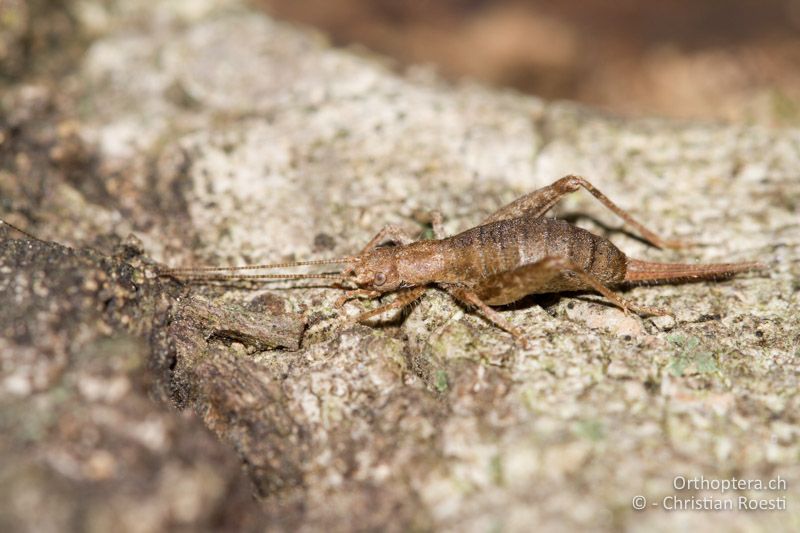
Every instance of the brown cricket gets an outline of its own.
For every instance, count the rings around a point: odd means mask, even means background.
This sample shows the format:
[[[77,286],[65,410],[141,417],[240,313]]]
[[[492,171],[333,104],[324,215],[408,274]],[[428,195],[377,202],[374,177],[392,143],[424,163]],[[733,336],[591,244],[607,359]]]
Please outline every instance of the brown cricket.
[[[491,307],[512,303],[530,294],[595,290],[626,312],[632,311],[647,315],[662,315],[670,312],[631,303],[612,291],[610,287],[649,282],[682,282],[723,278],[741,272],[765,268],[759,262],[704,264],[658,263],[629,258],[610,241],[564,221],[544,216],[562,196],[583,187],[637,231],[649,243],[660,248],[677,248],[685,246],[685,242],[663,239],[636,221],[584,178],[570,175],[524,196],[498,210],[477,226],[450,237],[443,236],[440,214],[433,214],[434,240],[414,241],[397,226],[387,226],[372,239],[358,255],[327,260],[232,267],[193,267],[162,270],[160,274],[186,280],[223,280],[238,279],[265,280],[318,278],[352,282],[356,288],[348,291],[337,301],[338,308],[355,297],[375,298],[390,292],[400,293],[394,301],[358,315],[355,320],[360,322],[394,309],[405,307],[419,298],[431,285],[445,290],[457,300],[481,311],[485,318],[510,333],[522,344],[526,345],[522,332]],[[344,264],[340,272],[316,274],[221,274],[225,272],[321,264]],[[395,246],[379,246],[394,241]]]

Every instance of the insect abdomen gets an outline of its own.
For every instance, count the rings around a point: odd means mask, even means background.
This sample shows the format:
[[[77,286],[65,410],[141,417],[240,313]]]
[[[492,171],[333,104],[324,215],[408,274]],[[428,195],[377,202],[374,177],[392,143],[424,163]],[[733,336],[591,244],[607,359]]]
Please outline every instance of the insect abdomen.
[[[461,233],[441,241],[441,246],[448,269],[443,273],[443,278],[436,281],[446,281],[460,283],[466,280],[478,280],[516,267],[519,263],[520,256],[518,246],[518,242],[509,226],[509,221],[502,221],[472,228]]]
[[[502,222],[497,224],[507,224],[505,232],[518,249],[517,264],[505,264],[505,271],[550,258],[566,259],[605,284],[615,284],[624,280],[626,265],[626,256],[608,240],[558,219],[548,218],[527,219],[523,217]],[[583,284],[574,276],[567,273],[552,281],[552,288],[560,290],[572,290],[584,288]]]
[[[444,241],[449,256],[447,262],[456,272],[468,279],[479,279],[537,262],[548,257],[566,258],[605,283],[619,283],[624,279],[626,257],[610,241],[561,220],[549,218],[532,219],[521,217],[496,222],[473,228]]]
[[[615,284],[624,280],[626,268],[627,257],[612,243],[607,239],[593,234],[588,231],[561,220],[549,218],[542,218],[537,220],[540,224],[539,232],[545,249],[544,256],[563,258],[567,259],[605,284]]]

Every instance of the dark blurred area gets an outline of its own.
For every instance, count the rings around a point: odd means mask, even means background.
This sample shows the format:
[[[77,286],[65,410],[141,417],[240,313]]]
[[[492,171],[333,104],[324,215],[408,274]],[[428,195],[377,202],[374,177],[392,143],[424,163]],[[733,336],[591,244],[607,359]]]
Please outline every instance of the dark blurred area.
[[[800,125],[800,0],[662,0],[654,3],[629,0],[399,0],[253,0],[276,17],[313,26],[328,34],[336,45],[359,44],[395,59],[399,67],[423,63],[433,64],[450,79],[465,77],[554,99],[571,99],[629,115],[661,115],[670,117],[751,122],[772,125]]]

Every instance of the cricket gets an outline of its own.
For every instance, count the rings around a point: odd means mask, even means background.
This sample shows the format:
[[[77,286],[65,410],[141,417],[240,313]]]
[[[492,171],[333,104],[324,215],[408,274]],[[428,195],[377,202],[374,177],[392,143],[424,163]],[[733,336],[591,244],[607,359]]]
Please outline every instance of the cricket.
[[[588,291],[595,290],[626,313],[633,312],[644,316],[671,314],[666,310],[638,305],[625,299],[611,289],[635,284],[674,283],[723,279],[741,272],[764,269],[765,264],[753,262],[697,264],[652,262],[629,258],[609,240],[562,220],[544,216],[563,196],[584,188],[637,232],[646,241],[657,248],[682,248],[689,244],[682,241],[663,239],[638,222],[583,177],[568,175],[547,186],[525,195],[496,211],[477,226],[452,236],[444,236],[441,213],[432,213],[433,239],[415,241],[398,226],[387,226],[377,233],[357,255],[332,259],[229,267],[203,266],[163,269],[159,275],[187,281],[251,280],[258,281],[317,278],[331,280],[347,291],[335,302],[338,309],[354,298],[377,298],[388,293],[398,293],[393,301],[358,315],[352,320],[362,322],[394,309],[403,308],[418,300],[429,287],[443,290],[469,308],[476,309],[490,322],[508,332],[525,348],[527,343],[522,331],[507,321],[494,307],[512,303],[530,294]],[[241,271],[292,267],[340,263],[341,271],[315,274],[242,274]]]

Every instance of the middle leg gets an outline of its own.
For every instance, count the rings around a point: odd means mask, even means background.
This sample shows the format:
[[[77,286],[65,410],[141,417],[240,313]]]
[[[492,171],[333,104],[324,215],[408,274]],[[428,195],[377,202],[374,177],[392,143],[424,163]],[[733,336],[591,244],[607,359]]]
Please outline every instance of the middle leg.
[[[444,289],[456,299],[469,306],[477,308],[484,316],[488,320],[509,333],[520,343],[523,348],[528,348],[528,342],[521,330],[511,324],[498,312],[490,307],[480,299],[478,295],[471,291],[460,287],[448,286],[443,286]]]
[[[408,244],[414,241],[405,231],[403,228],[395,225],[387,225],[380,230],[365,246],[358,255],[360,256],[366,254],[385,242],[389,241],[393,241],[402,245]]]

